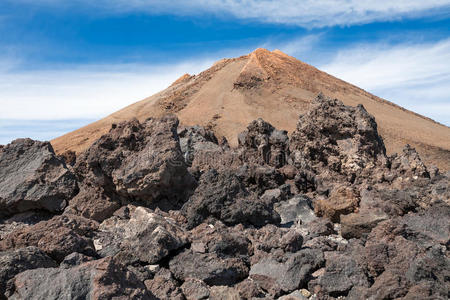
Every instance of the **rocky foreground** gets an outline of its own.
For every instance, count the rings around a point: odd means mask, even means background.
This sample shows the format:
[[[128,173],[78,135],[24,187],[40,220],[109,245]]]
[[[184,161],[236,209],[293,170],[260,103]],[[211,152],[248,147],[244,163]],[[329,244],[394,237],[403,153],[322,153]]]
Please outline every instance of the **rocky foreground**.
[[[59,158],[49,143],[20,139],[0,148],[0,298],[17,299],[384,299],[448,299],[450,286],[450,202],[449,175],[424,165],[415,150],[408,146],[398,155],[388,157],[374,119],[362,106],[354,107],[345,106],[339,101],[317,96],[308,113],[299,117],[298,125],[291,137],[261,119],[253,121],[238,138],[239,148],[230,148],[226,140],[218,140],[210,129],[198,126],[180,128],[175,116],[116,124],[80,156],[69,151]]]

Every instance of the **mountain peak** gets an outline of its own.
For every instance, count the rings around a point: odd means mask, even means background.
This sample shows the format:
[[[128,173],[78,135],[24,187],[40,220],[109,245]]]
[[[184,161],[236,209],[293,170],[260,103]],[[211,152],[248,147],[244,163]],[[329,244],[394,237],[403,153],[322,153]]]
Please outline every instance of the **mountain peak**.
[[[265,48],[259,48],[255,49],[252,53],[251,51],[250,55],[269,55],[273,53],[269,50]]]
[[[283,56],[289,58],[294,58],[290,56],[289,55],[278,49],[271,51],[265,48],[258,48],[249,54],[250,56],[252,55],[261,57],[262,56],[270,57],[274,57],[274,55]]]

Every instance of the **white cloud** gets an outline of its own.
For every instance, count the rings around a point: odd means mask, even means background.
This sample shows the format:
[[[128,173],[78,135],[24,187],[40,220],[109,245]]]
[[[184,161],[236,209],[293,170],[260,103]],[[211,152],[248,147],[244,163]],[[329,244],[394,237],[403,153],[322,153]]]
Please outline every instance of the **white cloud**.
[[[188,1],[182,0],[99,0],[95,1],[87,0],[76,0],[69,2],[62,0],[13,0],[32,4],[51,5],[66,8],[80,8],[80,3],[85,7],[95,7],[95,13],[107,13],[122,14],[132,11],[145,12],[151,14],[159,14],[163,13],[188,16],[206,14],[213,14],[217,16],[230,15],[239,19],[262,22],[297,25],[307,27],[320,27],[338,25],[346,25],[370,23],[376,21],[386,21],[398,19],[448,13],[450,9],[450,0],[393,0],[323,0],[319,1],[315,0],[192,0]]]
[[[10,68],[1,68],[2,63],[0,61],[0,119],[35,119],[47,120],[89,118],[100,118],[125,106],[149,96],[167,87],[180,76],[186,72],[196,73],[210,66],[213,60],[202,61],[188,62],[172,65],[148,66],[123,65],[117,66],[88,66],[57,70],[17,71]]]
[[[81,127],[95,121],[95,119],[79,119],[57,120],[6,120],[0,119],[0,144],[6,144],[15,139],[28,137],[33,139],[42,140],[49,140]]]
[[[377,95],[409,109],[432,118],[450,126],[450,39],[432,43],[389,45],[385,44],[375,44],[357,45],[352,48],[339,51],[331,63],[319,67],[323,70],[337,77],[352,83]]]
[[[291,39],[283,41],[271,41],[267,42],[260,47],[271,49],[278,49],[289,55],[297,57],[303,61],[306,57],[310,57],[314,49],[317,49],[318,45],[322,38],[323,33],[316,34],[311,34],[299,37],[295,37]]]
[[[94,65],[67,67],[63,69],[43,70],[21,70],[20,66],[24,63],[13,58],[0,60],[0,144],[5,144],[19,137],[29,137],[40,140],[49,140],[81,127],[164,89],[180,76],[187,72],[195,74],[210,66],[214,60],[208,59],[192,61],[171,65],[156,65],[152,66],[122,65],[108,66]]]

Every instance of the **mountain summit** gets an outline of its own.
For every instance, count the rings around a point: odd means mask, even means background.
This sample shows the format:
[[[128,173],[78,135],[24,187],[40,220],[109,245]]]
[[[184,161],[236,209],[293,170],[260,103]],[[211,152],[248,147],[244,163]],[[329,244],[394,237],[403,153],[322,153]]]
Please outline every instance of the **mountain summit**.
[[[57,153],[62,153],[69,150],[77,152],[83,151],[110,129],[112,124],[135,118],[142,121],[150,117],[159,117],[168,113],[175,113],[183,125],[202,125],[214,130],[217,136],[226,138],[233,147],[237,145],[237,136],[253,119],[262,118],[280,129],[286,130],[290,133],[295,129],[299,115],[306,111],[312,99],[319,93],[342,100],[344,104],[354,106],[361,103],[376,119],[388,153],[400,152],[406,143],[414,146],[427,164],[438,166],[441,170],[450,170],[450,128],[373,95],[355,86],[321,71],[278,50],[257,49],[250,54],[236,58],[222,59],[206,70],[197,75],[185,74],[166,89],[150,97],[126,107],[98,121],[55,139],[51,142]]]

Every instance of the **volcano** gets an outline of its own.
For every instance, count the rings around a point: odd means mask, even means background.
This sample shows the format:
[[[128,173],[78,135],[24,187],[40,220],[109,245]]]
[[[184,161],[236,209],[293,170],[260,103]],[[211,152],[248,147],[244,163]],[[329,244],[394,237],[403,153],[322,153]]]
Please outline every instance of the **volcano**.
[[[326,96],[342,100],[344,104],[354,106],[361,104],[375,117],[388,154],[400,152],[406,143],[412,145],[428,165],[434,165],[445,171],[450,169],[450,128],[428,118],[407,110],[393,103],[373,95],[351,84],[332,76],[278,50],[258,49],[251,53],[237,58],[223,59],[217,62],[211,67],[197,75],[186,74],[182,76],[166,89],[154,95],[126,107],[100,120],[50,141],[56,152],[61,154],[69,150],[79,153],[87,148],[110,129],[111,125],[136,118],[141,121],[151,117],[160,117],[171,112],[177,115],[182,125],[190,126],[198,124],[213,130],[218,137],[225,137],[232,147],[237,145],[237,135],[253,120],[261,118],[278,128],[291,132],[295,129],[299,115],[306,111],[311,101],[321,92]]]

